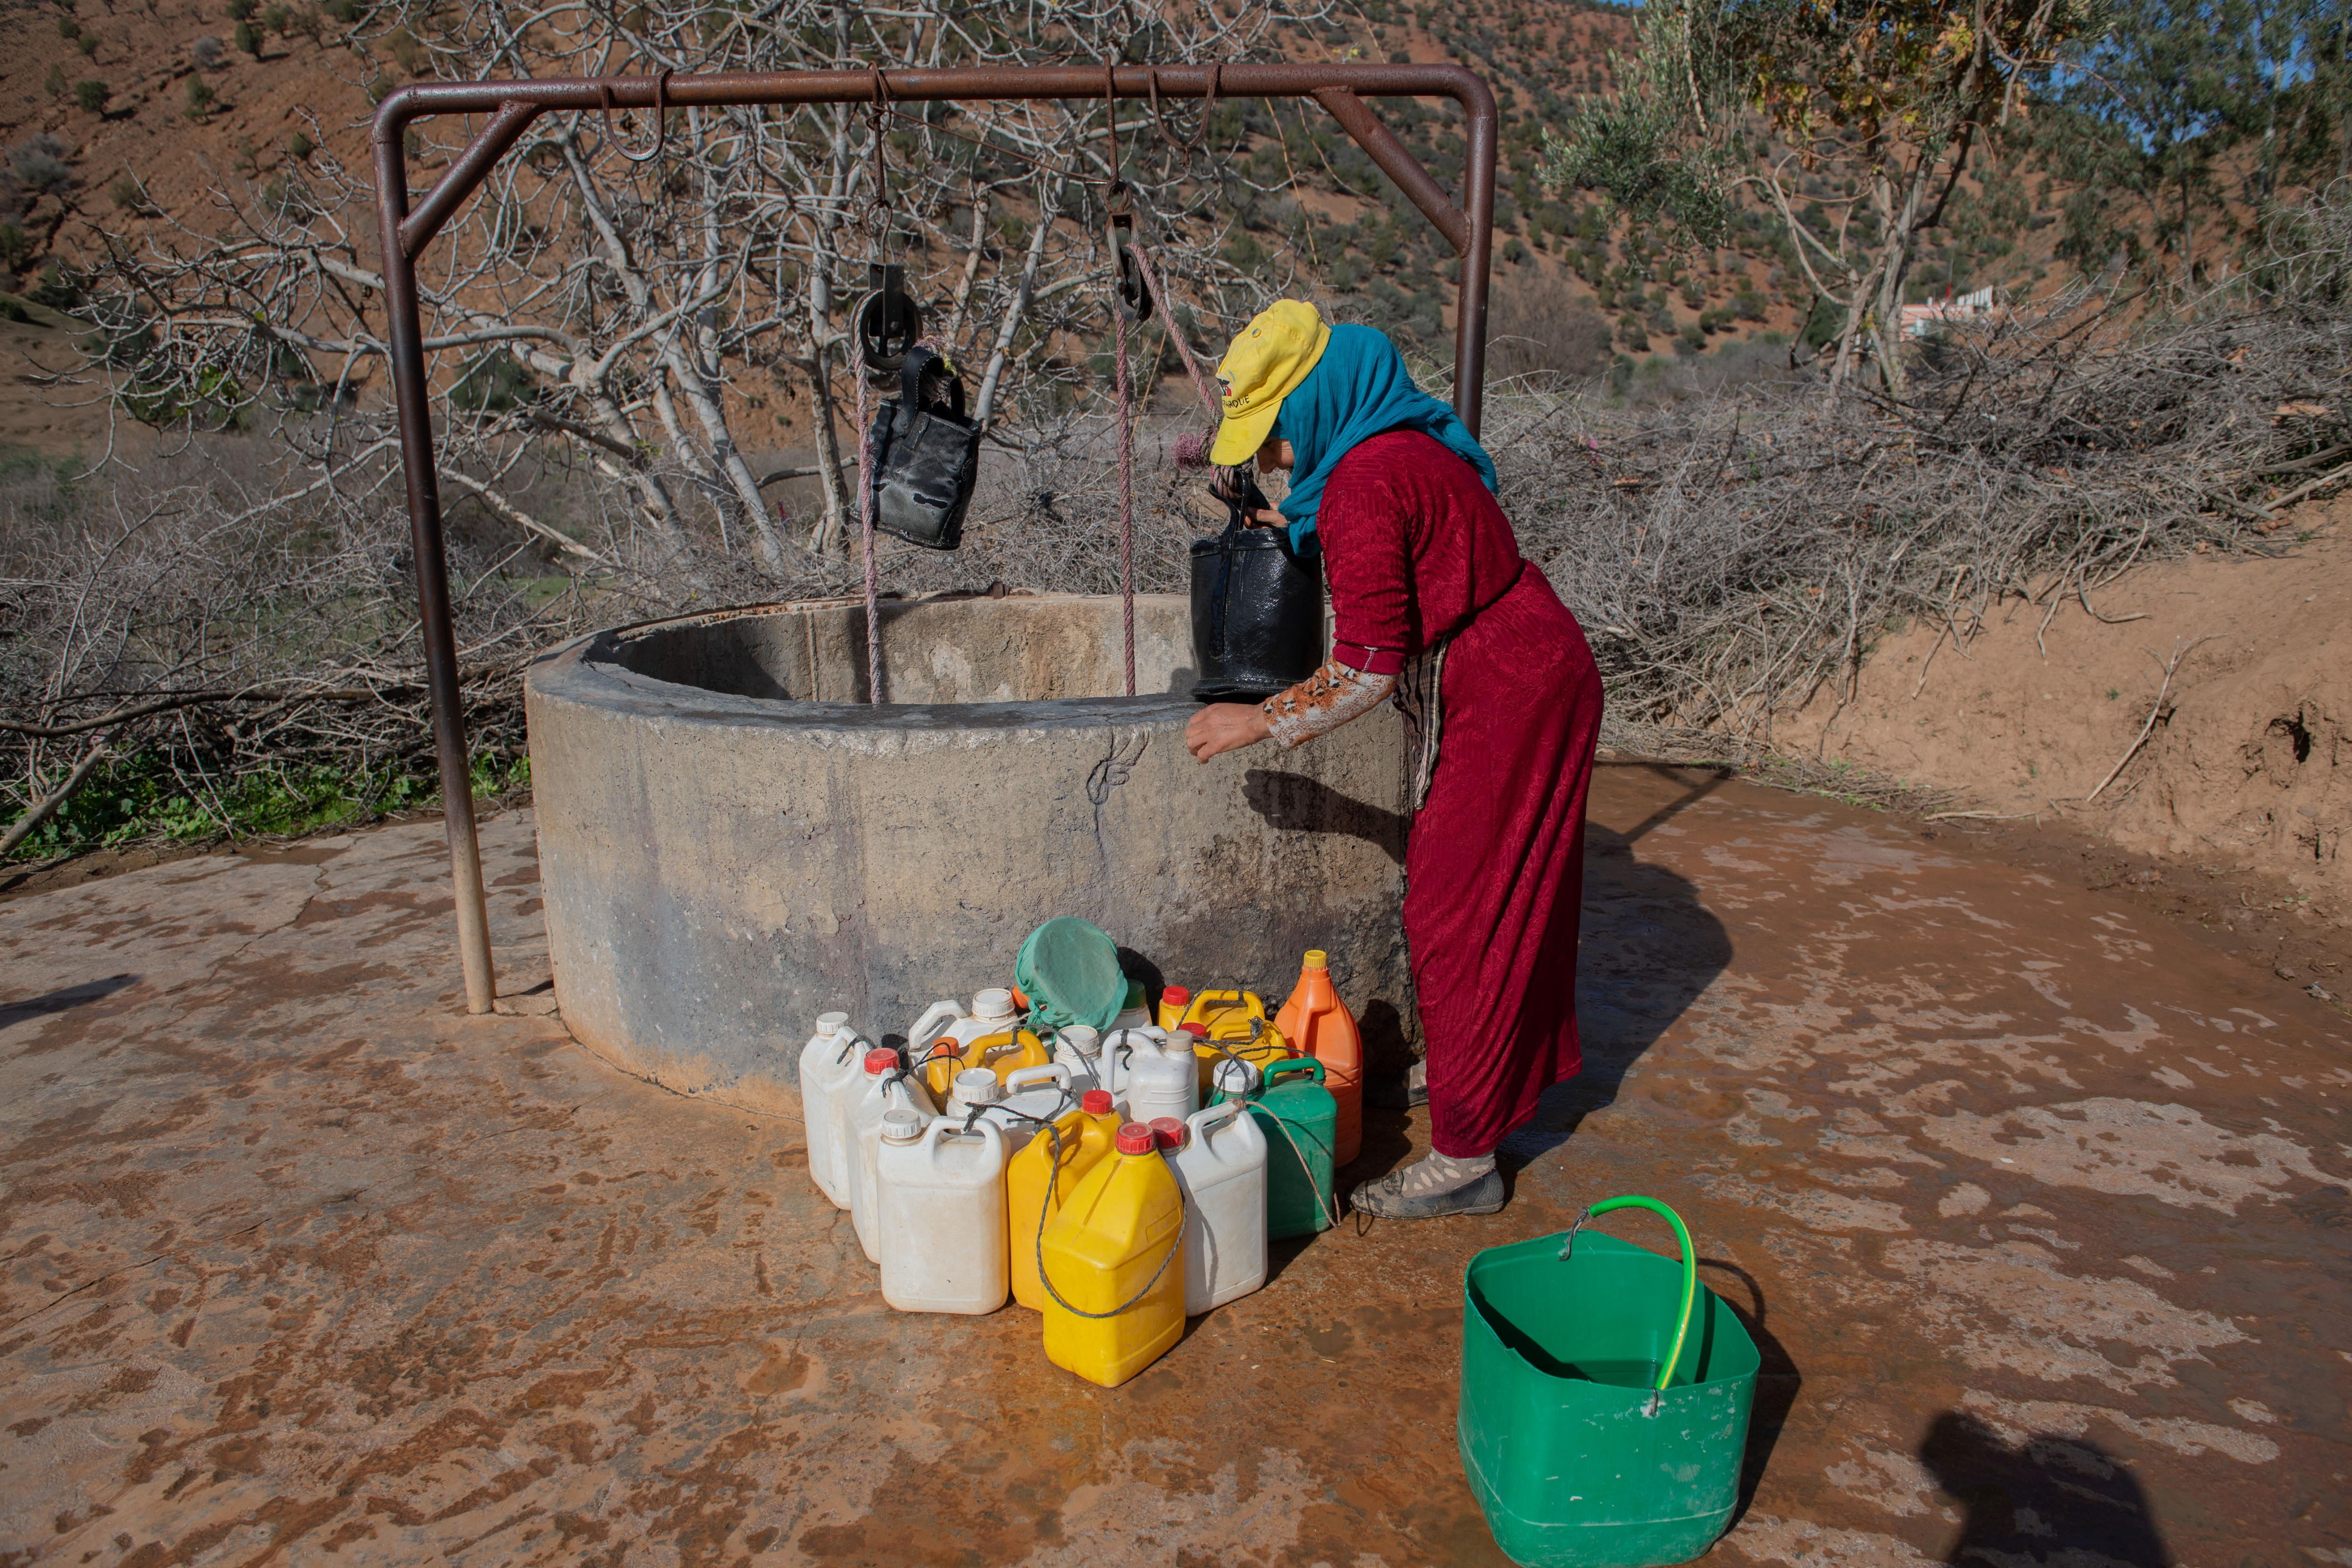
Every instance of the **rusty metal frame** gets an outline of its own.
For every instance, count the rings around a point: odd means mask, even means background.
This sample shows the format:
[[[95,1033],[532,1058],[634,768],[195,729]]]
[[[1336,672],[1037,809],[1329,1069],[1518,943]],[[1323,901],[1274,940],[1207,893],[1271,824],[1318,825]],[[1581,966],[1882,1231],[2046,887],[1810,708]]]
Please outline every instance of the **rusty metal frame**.
[[[391,362],[413,533],[423,644],[452,868],[467,1011],[494,1011],[496,994],[450,604],[415,275],[417,258],[539,114],[546,111],[923,101],[1071,100],[1218,98],[1310,98],[1321,105],[1451,243],[1461,259],[1456,329],[1455,408],[1474,434],[1480,427],[1498,119],[1493,94],[1479,76],[1458,65],[1261,64],[1021,67],[494,80],[408,85],[381,103],[372,128]],[[1412,155],[1365,100],[1376,97],[1448,97],[1463,106],[1466,122],[1465,186],[1459,202]],[[488,122],[411,208],[404,135],[412,120],[445,114],[488,114]]]

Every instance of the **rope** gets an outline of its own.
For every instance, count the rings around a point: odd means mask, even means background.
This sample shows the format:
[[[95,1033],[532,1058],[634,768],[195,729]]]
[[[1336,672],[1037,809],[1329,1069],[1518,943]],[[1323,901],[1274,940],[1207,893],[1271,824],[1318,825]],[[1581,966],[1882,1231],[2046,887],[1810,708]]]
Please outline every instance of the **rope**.
[[[1133,544],[1132,411],[1126,323],[1116,303],[1111,313],[1118,411],[1118,466],[1119,490],[1120,579],[1123,620],[1125,694],[1131,698],[1137,694]]]
[[[868,702],[877,706],[883,700],[882,689],[874,503],[873,445],[868,406],[867,366],[863,360],[863,341],[853,346],[850,356],[856,388],[856,405],[858,434],[858,469],[863,563],[863,594],[867,641]],[[874,165],[874,190],[868,216],[873,226],[874,258],[887,262],[889,223],[884,126],[891,110],[886,75],[878,68],[873,72],[873,101],[868,110]],[[916,410],[906,410],[910,418]]]
[[[1211,421],[1217,421],[1223,416],[1219,398],[1210,390],[1209,383],[1183,332],[1180,330],[1171,312],[1171,302],[1150,266],[1144,247],[1139,245],[1130,248],[1130,253],[1144,285],[1149,289],[1166,333],[1175,345],[1188,374]]]
[[[856,390],[856,412],[858,432],[858,480],[863,546],[863,592],[866,630],[869,703],[877,704],[882,700],[875,520],[873,506],[873,447],[866,373],[852,353],[852,370]]]

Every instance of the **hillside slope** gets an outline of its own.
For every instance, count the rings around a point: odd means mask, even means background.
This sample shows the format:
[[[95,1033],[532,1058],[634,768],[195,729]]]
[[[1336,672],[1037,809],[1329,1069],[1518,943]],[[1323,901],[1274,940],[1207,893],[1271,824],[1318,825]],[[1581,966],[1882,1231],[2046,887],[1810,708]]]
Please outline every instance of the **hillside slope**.
[[[2072,820],[2126,848],[2186,863],[2263,872],[2330,921],[2352,921],[2352,496],[2288,513],[2270,556],[2200,555],[2140,568],[2090,596],[2049,605],[2009,600],[1964,647],[1942,626],[1916,625],[1873,648],[1850,695],[1825,693],[1775,733],[1775,743],[1964,793],[1984,816]]]

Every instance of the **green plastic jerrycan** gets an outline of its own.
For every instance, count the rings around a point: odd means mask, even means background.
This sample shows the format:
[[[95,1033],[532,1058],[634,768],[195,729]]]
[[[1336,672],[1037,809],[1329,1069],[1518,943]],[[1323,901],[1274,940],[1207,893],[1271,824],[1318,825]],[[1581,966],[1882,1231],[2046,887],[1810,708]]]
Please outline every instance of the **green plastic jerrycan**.
[[[1244,1097],[1266,1142],[1267,1239],[1274,1240],[1318,1233],[1335,1225],[1339,1213],[1334,1192],[1334,1153],[1338,1110],[1335,1099],[1323,1085],[1324,1065],[1315,1058],[1300,1058],[1268,1062],[1255,1089]],[[1237,1097],[1228,1091],[1219,1093],[1219,1101]]]
[[[1631,1194],[1593,1204],[1567,1233],[1486,1249],[1466,1270],[1458,1438],[1464,1466],[1498,1546],[1522,1568],[1661,1568],[1701,1556],[1726,1529],[1734,1508],[1759,1360],[1754,1342],[1729,1307],[1711,1291],[1699,1289],[1688,1230],[1666,1205]],[[1605,1234],[1578,1235],[1590,1217],[1628,1206],[1652,1210],[1672,1222],[1683,1252],[1677,1263]]]

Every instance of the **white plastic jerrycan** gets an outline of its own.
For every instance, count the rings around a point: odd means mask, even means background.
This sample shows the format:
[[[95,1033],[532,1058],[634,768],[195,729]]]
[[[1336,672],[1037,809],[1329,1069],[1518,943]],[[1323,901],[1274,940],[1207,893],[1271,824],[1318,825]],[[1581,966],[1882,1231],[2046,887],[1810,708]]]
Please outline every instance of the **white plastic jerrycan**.
[[[1106,1043],[1106,1052],[1124,1055],[1126,1115],[1133,1121],[1148,1124],[1160,1117],[1185,1121],[1198,1107],[1198,1061],[1188,1036],[1180,1046],[1155,1026],[1115,1031]]]
[[[961,1123],[974,1109],[993,1107],[1003,1102],[1006,1095],[1005,1085],[992,1069],[972,1067],[957,1073],[952,1080],[950,1097],[941,1109],[940,1115]]]
[[[976,1110],[1003,1133],[1008,1159],[1021,1152],[1048,1121],[1076,1103],[1065,1096],[1069,1078],[1068,1069],[1058,1063],[1017,1069],[1000,1081],[991,1068],[971,1068],[957,1074],[941,1118],[963,1125]]]
[[[1054,1061],[1070,1068],[1072,1096],[1082,1099],[1087,1090],[1110,1088],[1108,1063],[1103,1053],[1101,1032],[1088,1026],[1070,1025],[1058,1031],[1054,1041]]]
[[[930,1043],[942,1037],[956,1021],[965,1016],[961,1002],[952,999],[944,999],[931,1004],[908,1030],[908,1060],[919,1063],[926,1058]]]
[[[879,1129],[877,1163],[881,1289],[887,1305],[903,1311],[985,1314],[1003,1307],[1010,1295],[1005,1186],[1006,1144],[1002,1128],[984,1115],[969,1131],[944,1117],[925,1123],[912,1111],[896,1108],[887,1114]]]
[[[1066,1063],[1058,1061],[1013,1070],[1004,1079],[1006,1109],[1039,1121],[1050,1121],[1079,1104],[1080,1094],[1076,1086],[1076,1076]],[[1036,1131],[1036,1122],[1026,1123],[1028,1131],[1020,1136],[1022,1144]]]
[[[1260,1289],[1267,1274],[1267,1145],[1245,1101],[1235,1100],[1201,1110],[1188,1120],[1181,1146],[1165,1155],[1185,1196],[1185,1313],[1193,1317]]]
[[[944,1032],[944,1037],[953,1038],[961,1048],[985,1036],[1004,1033],[1014,1028],[1017,1016],[1010,990],[989,989],[975,992],[971,1015],[956,1019]]]
[[[848,1124],[854,1229],[868,1260],[880,1260],[876,1176],[880,1125],[888,1110],[908,1109],[927,1123],[936,1113],[933,1102],[918,1079],[903,1075],[898,1052],[877,1047],[866,1053],[862,1080]]]
[[[848,1150],[844,1134],[843,1103],[862,1077],[864,1043],[850,1026],[846,1013],[830,1012],[818,1016],[814,1033],[800,1053],[799,1074],[810,1176],[823,1194],[838,1208],[849,1208]]]

